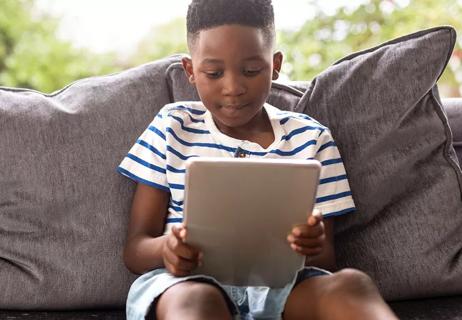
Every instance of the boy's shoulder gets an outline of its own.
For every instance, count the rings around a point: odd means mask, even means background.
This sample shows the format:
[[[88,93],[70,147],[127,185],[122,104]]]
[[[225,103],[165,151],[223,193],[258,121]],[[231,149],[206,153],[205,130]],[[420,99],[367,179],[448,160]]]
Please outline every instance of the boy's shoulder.
[[[282,110],[266,103],[266,109],[271,119],[277,119],[281,125],[286,126],[297,126],[295,127],[304,126],[314,126],[318,127],[323,130],[328,130],[328,128],[312,117],[306,114],[286,110]]]
[[[183,125],[191,123],[204,123],[205,114],[207,110],[201,102],[197,101],[180,101],[178,102],[170,103],[161,108],[155,118],[161,119],[164,124],[171,123],[169,122],[179,123]]]
[[[178,101],[180,102],[175,102],[167,104],[160,110],[158,114],[162,116],[170,116],[174,115],[179,116],[202,116],[205,114],[206,110],[205,106],[199,101]]]

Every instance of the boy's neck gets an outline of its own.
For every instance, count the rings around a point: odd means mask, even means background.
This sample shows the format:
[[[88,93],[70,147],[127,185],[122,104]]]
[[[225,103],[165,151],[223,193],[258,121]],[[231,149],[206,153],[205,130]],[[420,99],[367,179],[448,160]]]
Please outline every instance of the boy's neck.
[[[219,124],[215,121],[218,130],[224,134],[233,138],[241,140],[245,140],[256,143],[266,149],[269,146],[274,142],[275,137],[271,122],[264,107],[261,112],[254,117],[250,122],[242,126],[238,127],[230,127],[224,126]]]

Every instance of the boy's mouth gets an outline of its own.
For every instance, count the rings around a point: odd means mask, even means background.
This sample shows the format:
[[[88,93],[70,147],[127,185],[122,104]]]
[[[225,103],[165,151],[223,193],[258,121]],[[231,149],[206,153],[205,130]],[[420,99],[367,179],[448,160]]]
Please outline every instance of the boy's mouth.
[[[239,110],[247,106],[247,104],[245,103],[232,103],[230,104],[223,104],[222,106],[227,109],[230,109]]]
[[[222,106],[222,111],[225,116],[233,118],[241,116],[244,109],[246,108],[247,104],[225,104],[223,105]]]

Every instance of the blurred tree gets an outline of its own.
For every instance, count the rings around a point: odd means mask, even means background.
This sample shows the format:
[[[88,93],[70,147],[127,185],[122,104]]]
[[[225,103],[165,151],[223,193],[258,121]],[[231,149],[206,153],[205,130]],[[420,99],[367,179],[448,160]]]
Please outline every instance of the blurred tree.
[[[59,40],[56,35],[59,20],[40,13],[34,7],[34,0],[0,0],[0,85],[31,88],[48,92],[58,89],[77,79],[93,75],[109,73],[167,56],[174,53],[187,52],[184,19],[177,19],[166,24],[155,27],[152,31],[139,45],[133,55],[123,59],[123,63],[114,54],[100,55],[81,49],[74,48],[69,42]],[[311,2],[314,12],[314,18],[310,19],[297,31],[283,30],[278,32],[278,47],[282,49],[285,55],[283,71],[291,80],[310,80],[337,60],[353,52],[376,46],[385,41],[422,29],[440,25],[451,25],[462,32],[462,2],[453,0],[362,0],[358,6],[344,4],[338,6],[335,12],[326,13],[321,6],[321,0],[303,0]],[[449,65],[439,82],[443,96],[459,96],[462,82],[462,44],[459,40]]]
[[[135,65],[162,58],[177,53],[184,53],[188,52],[186,41],[186,22],[184,18],[177,18],[163,25],[155,26],[151,32],[140,43],[135,53],[129,59],[130,64]]]
[[[0,84],[6,86],[30,88],[45,92],[50,92],[58,89],[77,79],[92,75],[109,73],[120,69],[115,62],[115,55],[95,55],[86,50],[74,48],[71,43],[57,39],[56,34],[59,21],[54,18],[41,14],[35,9],[33,0],[1,0],[0,5]]]
[[[462,1],[446,0],[366,0],[354,10],[346,6],[340,6],[333,15],[328,15],[320,9],[319,1],[310,0],[315,12],[315,18],[308,21],[297,31],[282,31],[278,33],[278,42],[286,57],[283,71],[293,80],[304,80],[311,79],[337,60],[350,53],[379,45],[381,43],[403,35],[423,29],[441,25],[453,25],[457,31],[462,30]],[[462,48],[460,40],[457,44],[448,67],[439,82],[443,95],[450,96],[457,96],[461,94],[460,88],[462,81]]]

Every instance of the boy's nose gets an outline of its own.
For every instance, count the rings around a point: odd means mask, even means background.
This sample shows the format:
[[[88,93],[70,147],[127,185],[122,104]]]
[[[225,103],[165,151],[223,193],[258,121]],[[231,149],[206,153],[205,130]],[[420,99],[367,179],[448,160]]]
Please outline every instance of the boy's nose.
[[[246,87],[245,83],[241,77],[236,75],[227,75],[224,79],[223,84],[222,91],[223,95],[230,96],[238,96],[244,94],[246,91]]]

